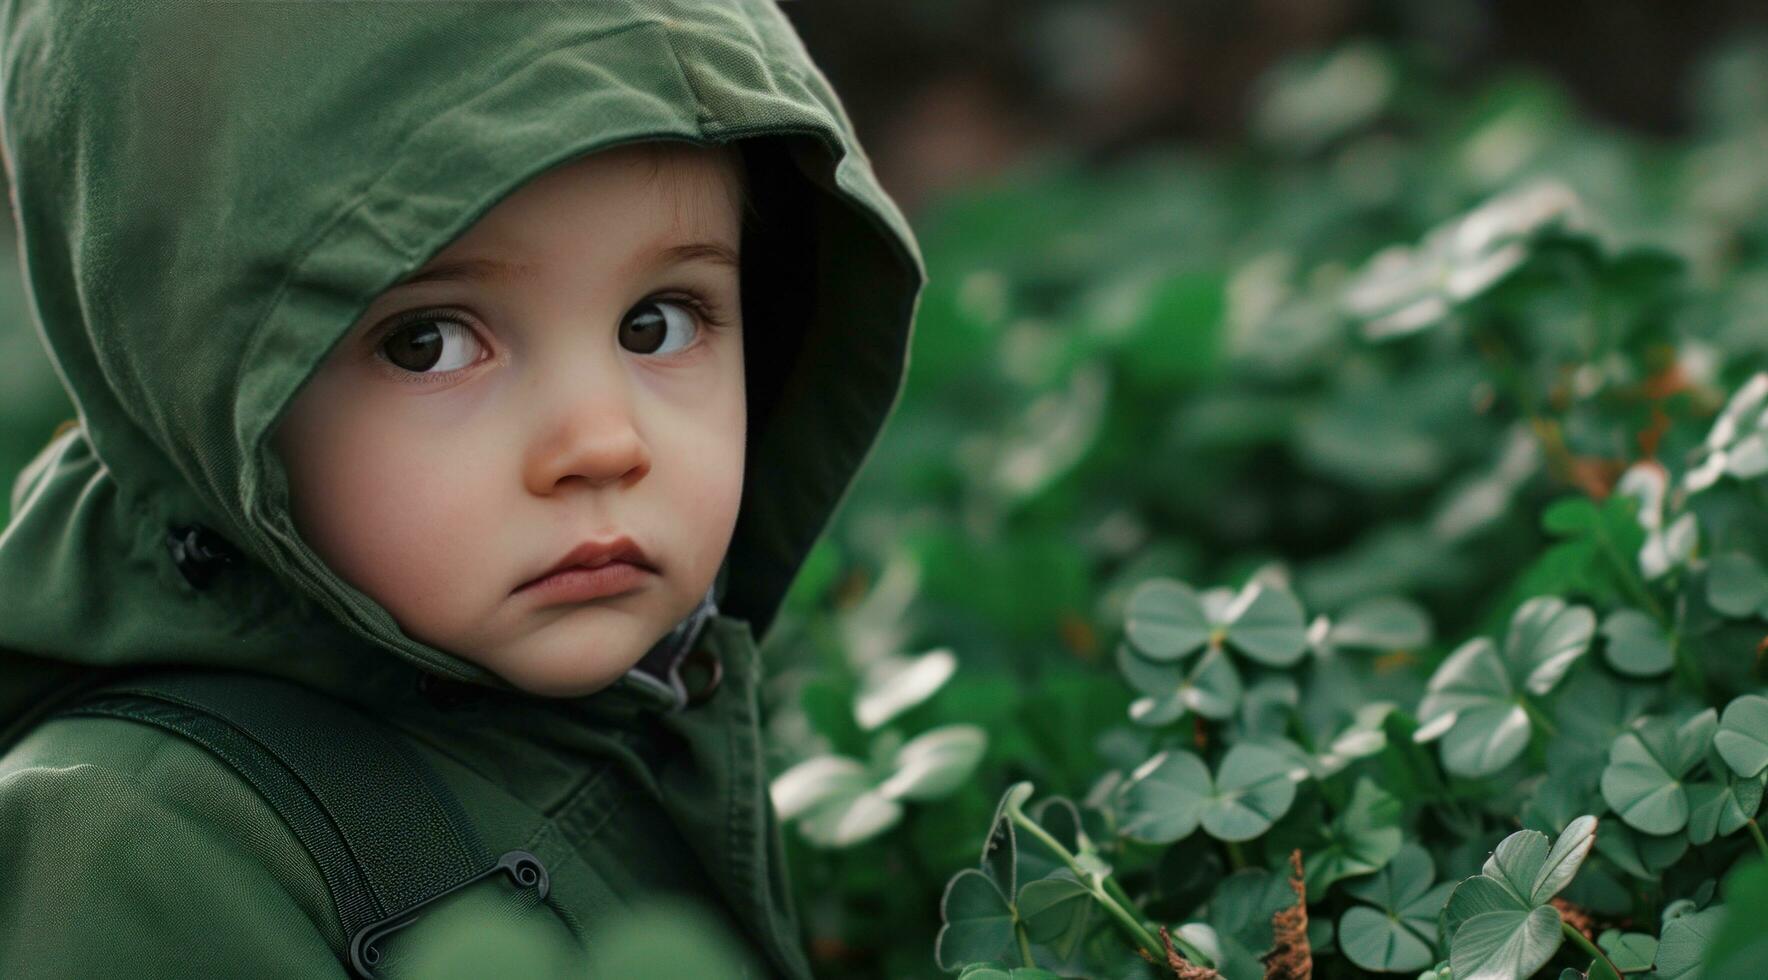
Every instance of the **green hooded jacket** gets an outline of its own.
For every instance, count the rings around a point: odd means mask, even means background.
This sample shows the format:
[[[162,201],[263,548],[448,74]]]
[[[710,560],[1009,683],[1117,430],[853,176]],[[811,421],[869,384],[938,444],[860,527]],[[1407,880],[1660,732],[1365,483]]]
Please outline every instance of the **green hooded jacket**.
[[[391,941],[383,976],[577,975],[617,939],[597,930],[659,895],[694,904],[739,941],[752,974],[806,975],[759,743],[756,652],[792,579],[864,460],[899,393],[924,267],[908,224],[878,184],[836,95],[772,0],[5,0],[0,12],[0,125],[33,317],[80,415],[18,477],[0,556],[0,977],[342,976],[344,937],[320,870],[267,802],[214,756],[176,736],[122,718],[47,716],[79,689],[124,671],[188,664],[277,675],[357,706],[386,722],[437,771],[488,843],[531,851],[550,870],[550,896],[467,887]],[[673,669],[635,672],[588,698],[530,697],[475,664],[405,636],[384,608],[334,575],[293,529],[285,475],[267,439],[290,398],[377,294],[411,273],[519,185],[567,159],[618,143],[651,139],[738,143],[765,198],[760,229],[745,230],[743,284],[746,354],[752,410],[743,501],[732,543],[708,604],[675,634],[722,665],[722,683],[685,707]],[[191,556],[189,527],[235,557],[224,565]],[[689,948],[651,974],[694,972]]]

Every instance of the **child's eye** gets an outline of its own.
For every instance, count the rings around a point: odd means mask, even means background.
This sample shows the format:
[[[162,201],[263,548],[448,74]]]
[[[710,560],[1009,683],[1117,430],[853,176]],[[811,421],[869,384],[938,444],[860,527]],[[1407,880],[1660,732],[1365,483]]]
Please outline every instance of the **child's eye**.
[[[634,307],[621,322],[619,329],[619,342],[627,349],[640,354],[672,353],[691,345],[700,327],[690,309],[694,303],[687,300],[647,299]],[[684,338],[670,346],[669,341],[672,328],[676,334]]]
[[[457,320],[433,316],[408,322],[390,331],[377,346],[383,358],[402,370],[420,374],[440,374],[466,367],[476,362],[483,352],[483,346],[472,330]]]

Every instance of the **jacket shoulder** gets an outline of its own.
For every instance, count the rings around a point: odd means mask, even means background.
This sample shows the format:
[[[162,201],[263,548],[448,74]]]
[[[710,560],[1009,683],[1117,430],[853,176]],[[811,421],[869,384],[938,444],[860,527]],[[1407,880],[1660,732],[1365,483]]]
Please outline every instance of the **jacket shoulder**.
[[[142,977],[210,975],[343,976],[344,971],[333,950],[338,929],[319,870],[277,814],[252,787],[204,749],[167,732],[119,719],[60,716],[35,728],[0,759],[0,975],[8,977]]]

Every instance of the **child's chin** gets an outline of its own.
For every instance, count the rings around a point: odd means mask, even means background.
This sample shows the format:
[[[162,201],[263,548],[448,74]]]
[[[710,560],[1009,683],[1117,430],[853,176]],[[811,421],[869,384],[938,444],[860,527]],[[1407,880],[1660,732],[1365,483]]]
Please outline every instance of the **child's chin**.
[[[558,668],[506,673],[505,678],[526,692],[539,696],[564,699],[586,696],[602,690],[614,683],[625,672],[625,668],[611,671],[579,662]]]
[[[613,684],[639,661],[663,630],[653,631],[649,623],[634,616],[597,617],[593,613],[590,618],[566,617],[516,636],[461,646],[475,651],[466,656],[521,690],[537,696],[565,699],[591,695]]]

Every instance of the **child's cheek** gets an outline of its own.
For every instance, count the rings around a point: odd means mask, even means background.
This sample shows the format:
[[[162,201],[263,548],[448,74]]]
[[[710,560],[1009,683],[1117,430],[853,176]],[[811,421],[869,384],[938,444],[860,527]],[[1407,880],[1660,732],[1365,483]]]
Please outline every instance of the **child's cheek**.
[[[471,427],[427,422],[411,402],[432,401],[439,392],[415,399],[403,391],[391,399],[334,392],[335,402],[316,417],[303,418],[298,459],[292,462],[290,476],[298,524],[318,554],[343,578],[381,603],[407,630],[447,617],[475,568],[481,579],[502,569],[476,546],[486,503],[479,499],[488,465]]]

